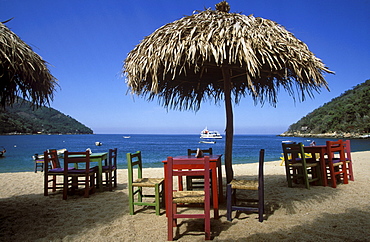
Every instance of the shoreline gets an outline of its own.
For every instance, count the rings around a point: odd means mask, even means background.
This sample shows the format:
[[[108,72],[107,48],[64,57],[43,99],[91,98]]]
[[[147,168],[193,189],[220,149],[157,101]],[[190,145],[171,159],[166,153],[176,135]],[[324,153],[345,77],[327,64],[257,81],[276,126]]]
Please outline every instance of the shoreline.
[[[284,137],[295,137],[314,138],[325,138],[344,139],[368,139],[370,138],[370,134],[349,133],[335,133],[337,132],[332,133],[328,133],[316,134],[309,133],[291,132],[285,132],[277,136]]]
[[[43,197],[43,172],[0,173],[1,186],[0,191],[1,227],[0,240],[5,241],[99,241],[107,240],[114,241],[167,241],[167,221],[163,207],[160,216],[156,216],[153,208],[142,209],[135,207],[136,215],[128,215],[127,169],[118,169],[118,187],[112,192],[98,192],[87,198],[77,195],[68,197],[66,201],[62,200],[62,195],[59,191],[47,197]],[[211,217],[211,229],[214,241],[296,241],[298,237],[300,241],[368,241],[370,237],[370,192],[368,171],[370,171],[370,151],[352,152],[355,181],[345,185],[341,184],[336,188],[317,186],[312,186],[309,190],[299,185],[289,188],[285,176],[285,169],[278,160],[265,163],[265,182],[266,218],[263,223],[259,223],[257,214],[233,213],[233,222],[226,221],[226,203],[220,204],[220,219],[216,220]],[[181,236],[177,241],[204,241],[203,224],[200,220],[183,219],[179,228]],[[257,173],[257,163],[233,165],[235,178],[255,177]],[[163,168],[143,168],[144,176],[153,177],[163,177]],[[223,178],[225,183],[225,174],[223,169]]]

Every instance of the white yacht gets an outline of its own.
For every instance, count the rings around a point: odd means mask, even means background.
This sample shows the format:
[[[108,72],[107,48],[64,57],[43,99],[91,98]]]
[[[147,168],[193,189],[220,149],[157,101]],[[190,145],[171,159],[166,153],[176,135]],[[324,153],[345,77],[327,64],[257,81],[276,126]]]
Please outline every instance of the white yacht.
[[[200,136],[200,138],[205,139],[222,139],[222,137],[218,131],[209,131],[206,126],[206,128],[205,129],[201,131]]]

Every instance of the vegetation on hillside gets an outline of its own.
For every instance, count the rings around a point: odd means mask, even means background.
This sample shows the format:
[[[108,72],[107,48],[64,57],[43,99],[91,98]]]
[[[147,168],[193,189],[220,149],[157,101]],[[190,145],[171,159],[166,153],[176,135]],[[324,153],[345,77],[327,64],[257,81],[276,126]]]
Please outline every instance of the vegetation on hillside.
[[[52,108],[45,107],[33,108],[30,102],[25,101],[14,103],[12,106],[8,106],[5,110],[1,110],[0,117],[0,134],[71,134],[93,134],[92,130],[71,117],[60,112]]]
[[[352,133],[361,134],[370,132],[370,80],[368,80],[363,83],[356,86],[352,89],[347,91],[338,97],[331,100],[331,101],[316,109],[300,120],[289,127],[287,133],[313,134],[334,133]]]

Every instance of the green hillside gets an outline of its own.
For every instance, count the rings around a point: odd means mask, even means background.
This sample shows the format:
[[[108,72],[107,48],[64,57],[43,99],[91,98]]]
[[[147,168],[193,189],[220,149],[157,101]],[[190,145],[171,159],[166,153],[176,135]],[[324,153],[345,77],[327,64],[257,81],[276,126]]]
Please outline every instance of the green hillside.
[[[25,101],[21,103],[19,102],[14,104],[1,111],[0,116],[0,134],[93,134],[92,130],[71,117],[60,112],[52,108],[45,107],[33,108],[30,106],[30,102]]]
[[[331,101],[316,109],[289,127],[288,131],[283,134],[288,136],[293,135],[298,135],[300,136],[316,134],[336,134],[339,136],[346,134],[351,134],[350,137],[359,137],[370,132],[370,80],[368,80],[363,83],[356,86],[352,89],[347,91],[338,97],[331,100]]]

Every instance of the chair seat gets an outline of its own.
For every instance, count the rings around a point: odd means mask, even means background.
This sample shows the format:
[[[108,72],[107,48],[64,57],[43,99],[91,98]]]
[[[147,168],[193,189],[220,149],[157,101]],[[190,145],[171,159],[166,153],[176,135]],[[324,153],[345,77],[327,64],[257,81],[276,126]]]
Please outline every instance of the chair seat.
[[[58,174],[63,174],[64,170],[64,168],[53,168],[55,169],[50,169],[48,172],[48,173],[53,175]],[[74,170],[76,168],[71,167],[67,169],[69,170],[68,171]]]
[[[237,180],[233,179],[230,183],[232,187],[232,189],[236,189],[253,190],[258,190],[258,180]]]
[[[68,175],[82,175],[86,174],[86,170],[84,169],[68,169]],[[94,168],[90,168],[88,172],[89,174],[94,173],[95,173],[96,170]]]
[[[319,163],[317,162],[313,163],[306,163],[306,167],[315,167],[319,165]],[[302,163],[291,163],[288,165],[295,167],[302,167]]]
[[[343,164],[343,162],[339,159],[334,159],[332,160],[334,168],[336,166],[344,165]],[[329,160],[326,160],[326,164],[330,163],[329,162]],[[347,161],[346,163],[348,163]]]
[[[102,166],[102,170],[105,171],[110,170],[110,166]],[[113,167],[112,165],[111,170],[113,170],[117,169],[114,165]]]
[[[143,187],[155,187],[156,184],[160,184],[163,183],[164,179],[162,178],[141,178],[134,181],[133,180],[132,186]]]
[[[177,191],[173,192],[173,203],[204,203],[205,195],[204,191]]]

